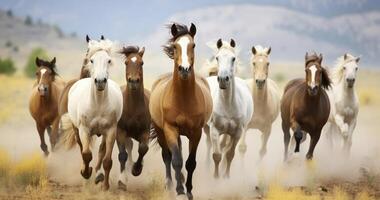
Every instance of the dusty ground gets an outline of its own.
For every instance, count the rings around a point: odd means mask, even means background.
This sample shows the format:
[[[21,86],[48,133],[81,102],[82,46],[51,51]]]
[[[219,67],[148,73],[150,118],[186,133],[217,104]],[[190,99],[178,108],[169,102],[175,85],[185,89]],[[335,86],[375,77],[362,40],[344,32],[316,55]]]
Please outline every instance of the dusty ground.
[[[371,95],[380,91],[372,89],[380,85],[375,79],[369,79],[367,88],[363,82],[359,82],[361,98],[368,101],[360,107],[358,124],[354,136],[351,156],[347,159],[340,155],[338,147],[333,152],[329,151],[323,137],[318,144],[313,162],[305,162],[304,158],[308,145],[308,141],[301,146],[301,153],[293,156],[289,163],[283,163],[283,136],[280,127],[280,117],[276,120],[269,140],[267,156],[259,162],[258,152],[261,144],[260,135],[257,131],[250,130],[247,136],[248,151],[244,158],[237,152],[232,165],[231,178],[215,180],[212,175],[213,162],[207,162],[204,137],[201,142],[197,158],[198,162],[194,177],[193,188],[195,199],[256,199],[260,198],[275,199],[380,199],[380,136],[377,132],[379,128],[380,108],[377,95]],[[0,187],[0,199],[7,199],[144,199],[166,199],[175,198],[175,192],[164,190],[164,167],[158,147],[152,147],[145,158],[143,173],[138,177],[129,176],[128,192],[119,191],[116,184],[119,167],[116,147],[114,151],[114,161],[112,171],[111,191],[105,192],[101,191],[99,186],[95,186],[92,179],[88,182],[83,181],[79,173],[80,161],[79,149],[75,149],[69,152],[61,151],[53,153],[47,158],[43,158],[39,146],[39,140],[38,135],[27,109],[27,101],[32,81],[17,76],[12,78],[0,77],[0,82],[8,84],[0,95],[0,149],[4,151],[11,161],[7,183]],[[25,160],[34,160],[43,165],[43,171],[35,174],[42,176],[36,183],[22,182],[18,184],[12,179],[19,178],[18,171],[33,169],[34,165]],[[2,180],[1,169],[2,161],[0,156],[0,185]],[[19,167],[19,162],[26,162],[27,167]],[[187,158],[187,148],[184,148],[184,158]],[[368,73],[363,73],[361,77],[367,77]],[[133,157],[137,157],[135,149]],[[96,145],[93,152],[97,151]]]

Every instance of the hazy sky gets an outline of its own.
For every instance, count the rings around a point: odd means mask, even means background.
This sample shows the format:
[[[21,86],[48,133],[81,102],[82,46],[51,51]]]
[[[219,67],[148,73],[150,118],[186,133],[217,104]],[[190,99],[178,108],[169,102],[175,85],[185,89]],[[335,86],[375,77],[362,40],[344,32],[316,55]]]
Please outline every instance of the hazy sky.
[[[217,5],[234,4],[252,4],[278,6],[284,7],[307,13],[311,13],[320,16],[328,17],[351,13],[375,10],[380,10],[380,2],[375,0],[280,0],[185,0],[142,0],[136,1],[114,0],[104,1],[106,0],[42,0],[2,0],[0,3],[0,9],[12,9],[16,15],[24,16],[29,15],[36,19],[41,19],[46,22],[59,25],[66,33],[76,32],[80,35],[90,34],[96,37],[101,34],[111,38],[116,38],[125,41],[135,40],[144,38],[157,28],[167,22],[167,19],[174,14],[191,9]]]

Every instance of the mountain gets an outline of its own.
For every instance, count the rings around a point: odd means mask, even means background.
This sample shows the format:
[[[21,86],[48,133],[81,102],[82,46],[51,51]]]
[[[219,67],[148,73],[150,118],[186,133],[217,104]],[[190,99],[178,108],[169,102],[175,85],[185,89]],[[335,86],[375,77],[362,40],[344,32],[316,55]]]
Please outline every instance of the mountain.
[[[228,40],[233,37],[241,49],[241,57],[247,62],[250,55],[251,46],[259,44],[272,47],[272,52],[271,59],[277,62],[293,62],[302,63],[306,51],[314,51],[323,53],[325,60],[331,66],[337,57],[347,52],[357,55],[362,55],[362,65],[369,66],[375,65],[380,51],[380,11],[374,11],[360,13],[346,14],[330,18],[320,17],[315,15],[288,9],[283,7],[267,6],[260,6],[249,4],[229,5],[215,6],[191,10],[175,14],[166,21],[169,22],[179,22],[187,24],[191,22],[195,23],[198,31],[196,37],[198,56],[203,58],[212,56],[212,52],[205,44],[209,41],[216,41],[219,37]],[[152,35],[147,38],[144,42],[148,47],[157,48],[164,43],[169,36],[169,31],[160,26]]]

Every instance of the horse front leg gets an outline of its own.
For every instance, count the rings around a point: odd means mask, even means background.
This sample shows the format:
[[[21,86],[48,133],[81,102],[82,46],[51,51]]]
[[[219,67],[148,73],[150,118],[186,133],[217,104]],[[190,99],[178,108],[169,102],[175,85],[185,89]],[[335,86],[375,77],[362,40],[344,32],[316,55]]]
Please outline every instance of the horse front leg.
[[[321,134],[321,130],[317,130],[319,131],[316,131],[309,133],[311,138],[310,140],[310,144],[309,149],[306,155],[306,157],[309,161],[310,160],[313,158],[313,154],[315,147],[319,140]]]
[[[127,178],[126,162],[127,162],[129,156],[127,152],[126,151],[126,142],[127,138],[126,136],[126,132],[121,129],[118,129],[117,131],[117,135],[116,140],[119,151],[118,158],[120,165],[120,170],[118,184],[119,189],[124,190],[126,190]]]
[[[214,178],[219,178],[219,165],[222,158],[220,146],[219,140],[219,136],[220,136],[219,132],[215,127],[213,123],[212,123],[210,128],[212,145],[213,149],[213,158],[215,166],[214,173]]]
[[[206,124],[203,129],[206,135],[206,149],[207,147],[206,155],[207,153],[206,158],[206,163],[209,164],[210,164],[211,156],[211,145],[212,147],[210,132],[210,126]]]
[[[239,143],[239,151],[241,155],[241,156],[243,159],[247,151],[246,137],[247,131],[248,130],[244,131],[243,132],[240,138]]]
[[[202,129],[198,129],[200,130],[195,130],[192,134],[192,138],[189,138],[189,154],[188,158],[186,162],[187,177],[186,182],[187,196],[189,200],[191,200],[193,199],[192,188],[193,188],[192,181],[193,173],[196,167],[196,158],[197,148],[201,137],[202,131]]]
[[[244,128],[243,127],[239,127],[237,131],[236,130],[236,135],[230,137],[230,143],[229,148],[226,153],[225,155],[227,163],[226,169],[224,177],[227,178],[231,177],[230,176],[230,170],[231,164],[235,154],[235,150],[238,142],[242,133],[244,132]]]
[[[57,143],[58,139],[59,122],[60,118],[58,117],[53,121],[51,133],[49,136],[50,136],[51,150],[54,151],[56,143]]]
[[[285,162],[288,158],[288,151],[290,139],[290,132],[289,128],[290,128],[284,121],[283,119],[282,124],[282,128],[284,135],[284,160]]]
[[[88,179],[91,177],[92,171],[92,167],[89,166],[90,163],[92,159],[92,153],[90,149],[91,135],[90,137],[89,132],[86,127],[80,126],[79,129],[79,140],[81,143],[81,153],[83,162],[82,167],[80,172],[82,176],[86,179]]]
[[[175,176],[177,184],[176,191],[177,191],[177,195],[184,195],[184,189],[182,181],[183,180],[182,178],[183,176],[181,172],[183,166],[183,162],[182,153],[180,150],[180,146],[178,142],[179,138],[179,134],[177,128],[174,126],[168,124],[164,124],[164,132],[167,143],[172,156],[172,165],[175,171]]]
[[[39,123],[36,123],[37,129],[40,139],[40,147],[44,153],[45,156],[48,156],[49,154],[48,148],[45,142],[45,137],[44,135],[46,127]]]
[[[142,135],[139,142],[139,146],[138,151],[139,155],[137,160],[134,164],[132,169],[132,173],[134,176],[138,176],[141,174],[143,167],[143,159],[147,152],[148,152],[149,146],[148,147],[149,139],[149,131],[147,131],[142,134]]]
[[[108,190],[110,186],[109,183],[109,177],[110,171],[112,167],[112,153],[114,145],[116,138],[117,125],[115,122],[115,125],[109,129],[104,137],[106,137],[106,152],[104,156],[103,163],[103,168],[105,173],[105,177],[103,183],[103,190]]]
[[[99,147],[98,156],[98,160],[95,168],[96,176],[95,180],[95,184],[99,184],[97,183],[104,181],[104,170],[102,170],[101,165],[102,167],[102,162],[105,154],[106,148],[106,141],[104,136],[102,136],[102,140],[100,145]]]
[[[259,153],[260,155],[260,159],[264,159],[263,158],[265,155],[267,151],[267,144],[269,137],[271,133],[271,131],[272,125],[269,125],[269,126],[261,130],[262,134],[261,137],[262,145]]]
[[[291,127],[294,133],[294,137],[296,142],[296,146],[294,152],[296,153],[300,151],[300,147],[301,141],[303,137],[303,133],[300,126],[297,121],[293,118],[291,118]]]
[[[348,133],[346,137],[344,137],[344,140],[343,149],[347,156],[348,155],[350,154],[350,150],[352,145],[352,140],[353,132],[356,126],[356,119],[350,123],[349,126]]]

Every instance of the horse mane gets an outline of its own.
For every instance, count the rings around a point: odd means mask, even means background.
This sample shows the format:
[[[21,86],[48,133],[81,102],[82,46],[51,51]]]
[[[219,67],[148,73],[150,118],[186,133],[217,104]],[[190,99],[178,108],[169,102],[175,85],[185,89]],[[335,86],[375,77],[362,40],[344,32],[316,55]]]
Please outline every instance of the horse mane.
[[[328,90],[331,86],[332,81],[331,80],[329,76],[328,71],[323,67],[321,67],[322,71],[322,77],[321,84],[323,88]]]
[[[163,46],[163,50],[167,55],[170,59],[174,59],[174,44],[173,46],[174,41],[180,37],[185,35],[190,34],[190,32],[186,25],[177,23],[172,23],[173,24],[169,24],[165,26],[170,30],[171,26],[174,24],[177,28],[177,34],[168,40],[166,44],[164,45]]]
[[[51,64],[51,62],[41,59],[38,59],[41,61],[38,61],[42,64],[40,65],[43,66],[47,67],[51,70],[54,77],[57,76],[58,76],[58,74],[56,70],[56,64]]]
[[[337,59],[333,68],[330,69],[331,76],[334,83],[336,84],[341,81],[341,80],[343,76],[344,70],[343,71],[344,64],[345,64],[354,60],[356,58],[352,55],[347,53],[346,55],[348,59],[346,61],[344,58],[345,56],[343,55],[337,58]]]
[[[130,54],[134,53],[138,53],[140,49],[139,48],[138,46],[126,46],[128,47],[123,47],[121,51],[118,52],[122,54],[126,56],[124,57],[128,57]]]

